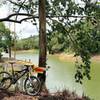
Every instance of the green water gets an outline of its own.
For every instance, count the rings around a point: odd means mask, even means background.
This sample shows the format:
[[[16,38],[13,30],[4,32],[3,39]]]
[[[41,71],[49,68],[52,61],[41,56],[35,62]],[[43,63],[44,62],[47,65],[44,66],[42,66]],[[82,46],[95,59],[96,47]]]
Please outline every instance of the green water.
[[[83,85],[81,85],[77,83],[75,83],[75,81],[74,77],[75,71],[74,62],[70,62],[64,61],[59,60],[57,57],[53,56],[49,56],[47,62],[48,65],[52,67],[48,70],[48,71],[46,75],[47,75],[46,86],[47,84],[48,89],[52,92],[54,92],[58,90],[62,90],[66,88],[67,89],[71,91],[74,91],[80,95],[84,94],[89,96],[94,100],[100,100],[100,76],[99,78],[100,74],[100,62],[92,62],[91,74],[92,78],[90,81],[86,80],[84,81]],[[18,59],[27,60],[31,59],[32,62],[37,65],[38,63],[38,56],[37,54],[27,53],[22,53],[20,54],[21,53],[17,54],[17,57]]]

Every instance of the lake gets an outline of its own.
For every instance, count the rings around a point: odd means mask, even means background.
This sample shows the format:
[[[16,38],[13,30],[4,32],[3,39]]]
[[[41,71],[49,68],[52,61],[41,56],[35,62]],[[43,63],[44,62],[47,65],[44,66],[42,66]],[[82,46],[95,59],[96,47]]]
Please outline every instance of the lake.
[[[74,91],[80,95],[84,94],[85,95],[89,96],[94,100],[100,100],[100,76],[99,78],[100,74],[100,62],[98,61],[92,62],[91,69],[91,75],[92,79],[90,81],[86,79],[84,81],[82,85],[81,85],[78,83],[76,83],[74,78],[75,72],[75,63],[70,61],[71,62],[65,61],[61,61],[58,57],[54,56],[48,56],[47,63],[51,68],[48,70],[46,75],[47,75],[46,83],[47,87],[48,88],[50,92],[56,92],[56,91],[65,89],[65,88],[71,91]],[[37,65],[38,63],[38,54],[30,53],[18,53],[16,56],[17,59],[23,60],[27,60],[27,62],[30,58],[32,62]]]

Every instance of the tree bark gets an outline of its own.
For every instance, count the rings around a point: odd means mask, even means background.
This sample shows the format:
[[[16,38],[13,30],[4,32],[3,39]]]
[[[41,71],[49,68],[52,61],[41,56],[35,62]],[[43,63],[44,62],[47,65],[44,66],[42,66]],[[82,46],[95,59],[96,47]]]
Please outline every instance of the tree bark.
[[[11,47],[10,46],[8,47],[9,51],[9,58],[11,58]]]
[[[39,52],[39,67],[46,67],[46,59],[47,53],[46,50],[47,52],[46,47],[46,19],[45,6],[45,0],[39,0],[39,49],[40,47]],[[42,84],[42,86],[45,82],[46,78],[46,72],[42,73],[44,74],[38,74],[38,76]]]

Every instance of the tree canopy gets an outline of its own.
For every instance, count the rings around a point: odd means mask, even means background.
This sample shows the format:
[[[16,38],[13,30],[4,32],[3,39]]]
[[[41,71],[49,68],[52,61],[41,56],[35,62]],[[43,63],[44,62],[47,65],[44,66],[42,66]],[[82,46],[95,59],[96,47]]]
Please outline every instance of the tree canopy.
[[[55,51],[56,52],[57,50],[62,51],[67,45],[68,47],[71,45],[72,48],[75,53],[75,56],[80,56],[82,60],[82,62],[81,64],[77,62],[77,68],[75,76],[77,82],[83,83],[82,82],[81,80],[84,78],[85,75],[89,80],[90,78],[90,67],[91,69],[90,62],[90,58],[92,53],[99,52],[100,44],[100,28],[99,30],[100,24],[100,12],[99,14],[100,8],[98,4],[97,6],[97,2],[93,2],[90,0],[81,0],[82,4],[83,5],[81,5],[76,2],[72,0],[45,0],[45,1],[43,5],[43,8],[45,4],[46,20],[46,22],[49,27],[47,27],[47,31],[48,47],[49,52]],[[14,5],[13,9],[15,12],[7,17],[2,19],[0,19],[0,21],[8,21],[20,23],[23,21],[24,21],[28,20],[34,24],[35,23],[37,18],[40,18],[38,11],[39,4],[41,3],[41,0],[34,0],[36,1],[30,0],[15,0],[17,1],[10,0],[6,0],[9,2],[13,4]],[[18,18],[18,16],[23,16],[25,17],[20,20]],[[11,18],[15,16],[16,18],[16,20],[15,20]],[[41,10],[42,12],[42,5],[41,8],[40,7],[39,11]],[[63,44],[58,46],[58,44],[56,43]],[[46,24],[40,24],[44,26]],[[41,40],[45,37],[43,37],[39,40]],[[53,42],[55,45],[52,46]],[[41,30],[41,32],[45,32]],[[23,12],[24,10],[24,14]]]
[[[7,28],[5,27],[4,23],[0,23],[0,43],[1,53],[3,51],[11,53],[9,52],[11,52],[10,49],[14,44],[13,41],[13,32],[12,32]],[[8,55],[11,56],[11,54]]]

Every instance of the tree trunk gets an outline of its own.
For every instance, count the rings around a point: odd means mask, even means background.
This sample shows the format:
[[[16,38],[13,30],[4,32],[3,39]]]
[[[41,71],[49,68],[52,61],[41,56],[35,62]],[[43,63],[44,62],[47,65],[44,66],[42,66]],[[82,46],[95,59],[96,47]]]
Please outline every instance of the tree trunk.
[[[2,55],[0,51],[0,63],[2,60]]]
[[[39,67],[46,67],[46,58],[47,54],[46,49],[46,20],[45,7],[45,0],[39,0]],[[42,86],[45,82],[46,78],[46,72],[42,73],[44,74],[38,74],[38,76],[42,84]]]
[[[9,51],[9,58],[11,58],[11,47],[10,46],[8,47]]]

